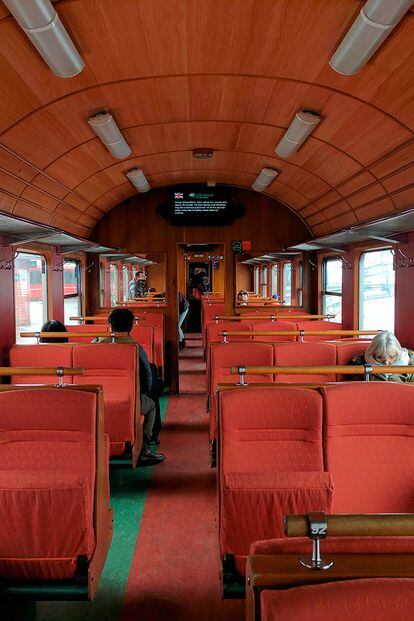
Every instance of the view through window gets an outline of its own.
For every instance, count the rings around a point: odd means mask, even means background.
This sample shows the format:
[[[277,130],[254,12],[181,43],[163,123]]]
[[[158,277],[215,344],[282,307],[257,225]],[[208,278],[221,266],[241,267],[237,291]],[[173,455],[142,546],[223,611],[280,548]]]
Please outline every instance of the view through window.
[[[359,271],[359,329],[380,329],[394,331],[395,297],[395,273],[393,267],[393,257],[390,250],[383,250],[379,251],[372,251],[361,253]]]
[[[79,260],[69,259],[64,261],[63,271],[64,291],[64,321],[65,325],[76,324],[80,322],[69,318],[82,315],[81,292],[81,264]]]
[[[342,260],[335,258],[323,259],[322,266],[322,310],[323,314],[332,314],[336,316],[328,320],[336,322],[342,323]]]
[[[292,265],[289,261],[289,263],[283,263],[283,299],[286,305],[291,305],[291,300],[292,278]]]
[[[41,255],[19,252],[14,263],[14,299],[15,309],[16,343],[35,343],[36,339],[21,338],[20,331],[39,331],[48,318],[47,289],[47,268],[45,258]]]

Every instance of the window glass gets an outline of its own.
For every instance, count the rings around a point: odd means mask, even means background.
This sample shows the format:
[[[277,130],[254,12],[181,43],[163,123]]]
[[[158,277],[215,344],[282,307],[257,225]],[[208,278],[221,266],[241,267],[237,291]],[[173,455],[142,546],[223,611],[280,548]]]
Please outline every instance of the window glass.
[[[264,266],[262,269],[262,296],[265,297],[267,296],[267,286],[268,272],[268,268]]]
[[[298,291],[297,293],[298,305],[301,306],[303,305],[303,264],[301,260],[298,265]]]
[[[111,302],[111,306],[116,306],[118,299],[118,267],[112,263],[110,266],[110,284]]]
[[[44,257],[40,255],[19,252],[14,263],[14,297],[15,309],[16,343],[35,343],[37,339],[20,338],[20,331],[39,331],[44,323],[48,320],[47,289],[47,270],[46,261]]]
[[[259,294],[259,286],[260,270],[258,266],[257,265],[254,269],[254,292],[257,294]]]
[[[395,273],[393,267],[393,257],[390,250],[383,250],[363,253],[360,258],[359,281],[359,325],[360,329],[381,329],[394,331],[395,295]]]
[[[63,270],[64,292],[64,321],[65,325],[76,324],[80,322],[69,318],[82,315],[81,290],[81,265],[80,261],[72,259],[64,260]]]
[[[123,278],[123,285],[122,300],[126,302],[129,298],[129,291],[130,273],[129,269],[127,266],[123,266],[122,274]]]
[[[292,277],[292,263],[284,263],[283,268],[283,299],[286,305],[291,305],[291,299]]]
[[[278,294],[278,264],[274,264],[271,269],[272,287],[272,295],[277,294]]]
[[[342,323],[342,263],[341,259],[333,258],[324,259],[322,263],[322,314],[332,314],[336,316],[327,320],[330,321]]]
[[[100,306],[103,307],[105,306],[105,270],[103,265],[100,261],[99,269],[100,289]]]

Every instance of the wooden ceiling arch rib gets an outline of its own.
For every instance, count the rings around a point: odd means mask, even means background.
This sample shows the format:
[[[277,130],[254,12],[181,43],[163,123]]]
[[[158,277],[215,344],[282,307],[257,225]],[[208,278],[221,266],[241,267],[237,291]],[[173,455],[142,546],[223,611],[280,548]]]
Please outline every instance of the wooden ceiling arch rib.
[[[130,167],[142,166],[153,187],[204,180],[214,173],[217,182],[248,188],[263,166],[275,166],[282,172],[266,194],[292,208],[317,235],[408,208],[414,200],[414,16],[411,10],[360,75],[343,77],[330,70],[328,60],[362,5],[361,0],[251,0],[237,1],[198,0],[60,0],[54,3],[86,62],[86,69],[70,81],[54,77],[0,2],[0,210],[37,217],[85,237],[107,211],[136,192],[123,175]],[[323,119],[313,135],[291,159],[282,161],[273,150],[300,106],[319,110]],[[86,121],[91,114],[108,108],[114,115],[133,151],[131,158],[121,162],[115,161],[92,133]],[[212,162],[198,162],[191,157],[192,148],[208,146],[216,150]]]

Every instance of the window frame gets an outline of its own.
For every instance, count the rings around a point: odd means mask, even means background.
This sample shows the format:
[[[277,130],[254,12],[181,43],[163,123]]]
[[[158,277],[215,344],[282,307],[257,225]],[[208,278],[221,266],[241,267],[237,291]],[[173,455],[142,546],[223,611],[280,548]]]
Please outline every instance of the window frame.
[[[288,260],[280,262],[279,270],[281,281],[280,289],[282,296],[283,302],[288,306],[292,306],[293,298],[294,285],[293,281],[294,271],[293,260]],[[285,295],[285,266],[289,264],[291,265],[290,272],[290,303],[286,304]]]
[[[21,343],[17,339],[17,326],[16,303],[16,267],[15,262],[18,258],[20,254],[27,255],[32,255],[36,257],[40,257],[44,260],[45,266],[45,293],[46,301],[42,300],[43,306],[46,310],[43,319],[42,324],[49,320],[49,317],[53,316],[53,287],[51,269],[51,254],[48,250],[35,247],[17,247],[15,258],[13,262],[13,287],[12,291],[13,299],[13,309],[14,335],[15,343]],[[24,343],[29,344],[32,339],[24,339]]]
[[[325,307],[324,301],[326,296],[330,296],[337,297],[341,299],[341,322],[343,319],[342,315],[343,311],[343,273],[342,271],[341,286],[341,291],[340,293],[333,291],[331,291],[326,288],[327,276],[327,265],[329,262],[338,261],[342,262],[340,255],[330,255],[322,258],[320,263],[321,267],[321,308],[322,314],[327,314]],[[337,318],[334,319],[337,321]]]

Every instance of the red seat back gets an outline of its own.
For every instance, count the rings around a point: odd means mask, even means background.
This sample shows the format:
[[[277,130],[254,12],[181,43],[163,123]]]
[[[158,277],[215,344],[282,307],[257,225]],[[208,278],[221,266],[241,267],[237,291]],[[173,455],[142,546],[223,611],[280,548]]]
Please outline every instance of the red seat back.
[[[297,331],[296,323],[287,321],[280,320],[274,321],[269,320],[267,321],[252,321],[253,339],[259,341],[278,342],[282,342],[289,341],[287,342],[297,341],[297,335],[288,336],[290,335],[282,336],[255,336],[254,333],[256,331]]]
[[[86,337],[82,336],[82,333],[100,333],[104,332],[109,331],[109,325],[106,321],[106,323],[90,324],[66,325],[67,332],[79,333],[79,337],[73,337],[69,338],[69,342],[73,343],[77,342],[77,343],[81,342],[90,343],[94,337]]]
[[[150,362],[155,362],[155,334],[153,325],[139,323],[134,325],[130,334],[130,335],[137,344],[141,345],[144,349]]]
[[[323,388],[324,402],[325,466],[333,476],[335,487],[333,513],[375,513],[414,512],[414,392],[412,386],[381,382],[353,382]]]
[[[274,344],[275,365],[280,366],[321,366],[336,365],[336,345],[329,343],[318,343],[314,342],[308,343],[288,343]],[[286,375],[280,374],[276,376],[276,381],[290,383],[329,382],[336,381],[336,376],[327,374],[301,375]]]
[[[323,321],[315,320],[305,320],[303,321],[297,321],[297,330],[305,330],[305,341],[313,341],[336,340],[342,337],[339,335],[328,335],[325,337],[322,335],[307,335],[306,332],[319,331],[342,330],[342,324],[334,322]]]
[[[241,321],[220,321],[218,322],[211,322],[207,324],[207,347],[213,342],[223,342],[223,337],[218,334],[223,331],[252,331],[252,326],[251,322]],[[252,340],[249,336],[232,336],[228,337],[230,343]]]
[[[64,367],[68,368],[73,367],[72,345],[68,344],[38,344],[34,345],[13,345],[10,351],[10,366],[19,367]],[[58,379],[55,374],[50,376],[15,376],[11,378],[11,384],[58,384]],[[65,376],[64,382],[68,384],[73,383],[73,376]]]

